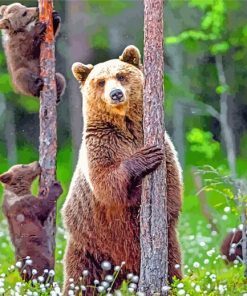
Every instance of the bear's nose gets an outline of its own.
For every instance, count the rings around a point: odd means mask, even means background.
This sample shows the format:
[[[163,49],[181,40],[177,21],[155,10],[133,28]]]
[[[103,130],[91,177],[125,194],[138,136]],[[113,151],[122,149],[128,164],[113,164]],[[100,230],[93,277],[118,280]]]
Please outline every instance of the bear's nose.
[[[120,102],[122,100],[123,96],[123,92],[119,89],[115,89],[110,92],[110,96],[113,101],[117,101]]]

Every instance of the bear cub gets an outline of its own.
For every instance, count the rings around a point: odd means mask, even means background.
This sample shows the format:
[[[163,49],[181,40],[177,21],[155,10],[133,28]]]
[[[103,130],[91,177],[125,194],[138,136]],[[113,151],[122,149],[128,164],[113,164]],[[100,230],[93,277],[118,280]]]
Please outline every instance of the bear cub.
[[[38,21],[39,11],[37,7],[28,7],[24,6],[19,3],[15,3],[10,5],[4,5],[0,6],[0,31],[2,29],[3,45],[7,60],[8,68],[15,88],[18,93],[25,95],[39,97],[41,91],[43,87],[43,81],[40,75],[40,46],[46,30],[46,24]],[[59,73],[56,73],[57,95],[57,102],[63,94],[65,89],[65,79],[63,75]],[[53,11],[53,21],[54,35],[57,36],[60,27],[61,19],[57,12]]]
[[[37,276],[44,274],[43,273],[44,269],[51,269],[53,265],[52,259],[48,256],[50,252],[49,247],[48,236],[43,226],[46,221],[58,198],[62,193],[62,187],[58,182],[54,182],[50,187],[49,193],[47,197],[43,198],[36,197],[31,194],[31,185],[35,178],[40,175],[41,169],[37,161],[32,163],[27,165],[16,165],[12,167],[6,172],[0,175],[0,182],[2,182],[4,186],[3,212],[7,218],[9,227],[10,236],[15,249],[16,260],[22,262],[22,267],[25,263],[25,271],[22,268],[20,271],[22,278],[27,281],[34,277],[32,274],[32,269],[37,269]],[[31,266],[27,265],[24,260],[30,256],[32,262]]]

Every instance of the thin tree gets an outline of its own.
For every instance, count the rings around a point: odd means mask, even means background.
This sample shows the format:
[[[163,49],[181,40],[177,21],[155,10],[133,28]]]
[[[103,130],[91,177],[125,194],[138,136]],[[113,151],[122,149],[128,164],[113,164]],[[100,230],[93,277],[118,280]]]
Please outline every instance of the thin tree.
[[[143,187],[141,210],[140,220],[141,234],[140,240],[141,244],[141,256],[140,291],[146,292],[146,295],[152,295],[155,293],[161,293],[162,286],[167,283],[168,265],[168,242],[167,219],[166,182],[166,175],[165,158],[162,165],[144,180]],[[164,150],[165,146],[164,103],[163,81],[164,65],[164,53],[163,42],[164,38],[163,31],[163,13],[164,5],[163,0],[144,0],[144,73],[145,77],[144,98],[144,116],[143,120],[144,138],[145,145],[152,145],[156,144]]]
[[[53,30],[53,21],[52,17],[53,7],[53,0],[39,0],[39,17],[41,22],[45,22],[47,26],[45,37],[41,45],[40,59],[41,75],[44,81],[44,86],[40,96],[40,145],[39,150],[40,158],[39,160],[42,170],[40,178],[40,196],[47,196],[49,188],[56,177],[56,164],[57,142],[57,130],[56,121],[57,123],[56,103],[57,95],[55,79],[55,44]],[[54,261],[56,218],[56,207],[54,203],[54,209],[51,211],[50,216],[44,226],[47,232],[47,236],[49,237],[49,253],[47,256]]]

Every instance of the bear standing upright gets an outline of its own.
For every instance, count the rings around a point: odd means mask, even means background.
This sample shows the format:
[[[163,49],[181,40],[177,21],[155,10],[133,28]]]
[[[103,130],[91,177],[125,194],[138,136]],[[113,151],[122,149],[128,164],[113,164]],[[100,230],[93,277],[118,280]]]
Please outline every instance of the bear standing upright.
[[[103,273],[100,264],[104,260],[108,260],[114,265],[118,265],[125,260],[125,272],[139,274],[140,262],[140,235],[139,218],[142,178],[154,170],[161,164],[163,157],[161,150],[157,147],[143,147],[143,131],[142,127],[143,107],[143,87],[144,79],[142,71],[140,52],[135,46],[128,46],[120,57],[94,66],[75,63],[72,68],[73,74],[80,83],[83,97],[83,109],[84,127],[82,143],[78,163],[70,187],[67,198],[62,210],[64,224],[68,233],[68,242],[65,257],[65,280],[64,293],[66,294],[70,286],[69,278],[74,278],[74,283],[78,283],[84,269],[89,270],[88,282],[92,283],[94,279],[102,280]],[[181,255],[176,233],[176,228],[182,201],[182,176],[175,149],[166,133],[167,197],[168,201],[169,269],[169,281],[174,276],[181,278]],[[119,281],[123,278],[120,274]]]

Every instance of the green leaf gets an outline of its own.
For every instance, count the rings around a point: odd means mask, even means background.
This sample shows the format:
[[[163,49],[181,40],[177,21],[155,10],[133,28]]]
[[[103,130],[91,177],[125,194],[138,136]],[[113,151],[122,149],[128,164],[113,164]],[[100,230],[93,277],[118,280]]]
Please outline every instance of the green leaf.
[[[217,85],[216,92],[217,94],[221,94],[229,91],[229,86],[227,85],[219,85],[218,87]]]
[[[230,47],[228,42],[224,41],[223,42],[217,43],[212,46],[211,49],[212,54],[216,55],[218,54],[222,54],[226,53],[229,49]]]

